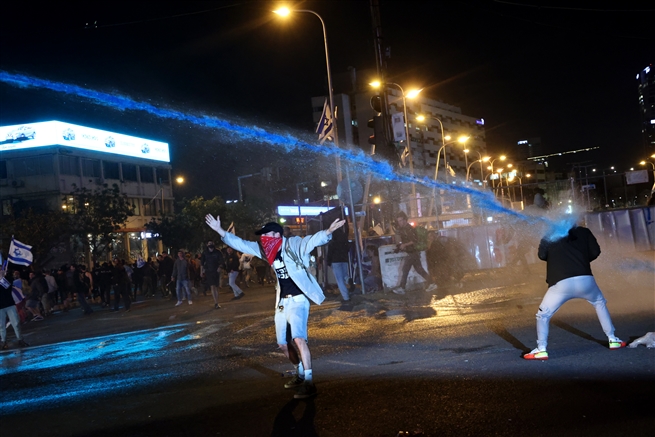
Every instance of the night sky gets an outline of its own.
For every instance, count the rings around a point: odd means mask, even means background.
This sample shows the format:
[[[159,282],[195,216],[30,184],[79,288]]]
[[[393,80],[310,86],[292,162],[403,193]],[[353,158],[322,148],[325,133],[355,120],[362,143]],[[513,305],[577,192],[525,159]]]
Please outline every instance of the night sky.
[[[601,168],[613,165],[624,171],[643,158],[635,76],[655,59],[655,8],[651,2],[641,2],[642,7],[617,2],[609,9],[580,9],[591,2],[545,2],[520,3],[485,1],[380,1],[385,46],[389,46],[388,79],[407,88],[424,87],[424,95],[461,107],[464,114],[486,120],[487,147],[491,153],[509,152],[520,138],[541,137],[546,153],[600,146],[600,152],[575,156],[576,161],[591,161]],[[78,85],[108,93],[117,93],[163,107],[194,114],[207,114],[269,129],[308,133],[314,130],[310,97],[326,94],[325,56],[320,22],[313,14],[297,14],[284,21],[270,12],[281,3],[259,1],[132,4],[100,1],[79,3],[42,3],[26,2],[3,5],[3,23],[0,41],[0,70]],[[237,198],[237,176],[257,172],[270,161],[292,163],[297,157],[262,146],[231,141],[219,133],[183,122],[164,121],[145,113],[117,111],[77,98],[37,89],[19,89],[0,82],[0,126],[56,119],[170,143],[174,173],[185,175],[188,181],[181,194]],[[317,11],[326,21],[335,92],[346,92],[348,66],[363,74],[375,67],[369,0],[299,2],[295,7]]]

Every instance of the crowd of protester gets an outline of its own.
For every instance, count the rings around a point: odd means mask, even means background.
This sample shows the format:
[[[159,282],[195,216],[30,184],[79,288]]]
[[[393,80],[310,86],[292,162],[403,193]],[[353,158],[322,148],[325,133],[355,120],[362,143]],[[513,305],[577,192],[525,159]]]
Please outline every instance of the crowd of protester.
[[[217,278],[217,289],[233,286],[247,288],[256,283],[261,285],[274,284],[273,272],[268,265],[252,255],[238,253],[228,254],[226,249],[216,249],[220,254],[220,262],[210,265],[217,269],[208,275],[203,266],[202,254],[181,251],[177,253],[183,262],[184,272],[175,271],[176,263],[169,254],[163,253],[145,260],[139,255],[134,262],[116,258],[109,262],[98,262],[91,270],[82,264],[66,264],[57,269],[45,270],[32,266],[12,266],[3,274],[7,281],[7,288],[0,287],[5,303],[2,325],[5,330],[16,322],[12,318],[15,311],[19,325],[34,322],[39,322],[57,311],[66,312],[78,306],[87,316],[101,309],[130,312],[132,302],[159,296],[180,301],[188,299],[190,304],[193,296],[212,294],[209,278]],[[183,298],[176,293],[177,285],[183,278],[188,283],[189,295]],[[18,331],[16,336],[21,346],[28,345],[19,336]],[[237,259],[237,264],[227,265],[228,259]],[[3,349],[9,348],[4,339],[0,344]],[[215,295],[216,308],[220,308]]]
[[[80,308],[86,316],[102,310],[130,312],[132,302],[159,297],[172,299],[177,307],[185,302],[192,304],[195,296],[213,296],[215,309],[219,309],[218,289],[227,289],[234,294],[233,301],[242,298],[251,284],[268,285],[275,284],[275,274],[267,262],[251,254],[237,252],[228,247],[216,248],[210,240],[202,253],[179,251],[176,256],[165,253],[146,259],[137,254],[136,260],[114,259],[110,262],[98,262],[91,270],[82,264],[68,264],[52,270],[43,270],[33,267],[11,266],[15,269],[3,273],[10,283],[9,288],[20,324],[40,321],[57,311],[66,312],[75,307]],[[462,258],[465,251],[450,239],[432,234],[426,251],[430,275],[435,282],[442,285],[452,279],[459,285],[464,272]],[[383,290],[378,250],[376,246],[369,245],[364,252],[362,262],[367,293]],[[447,255],[454,257],[446,262],[437,262]],[[10,319],[4,328],[12,324]],[[1,288],[0,293],[9,291]],[[8,307],[12,300],[7,299]]]

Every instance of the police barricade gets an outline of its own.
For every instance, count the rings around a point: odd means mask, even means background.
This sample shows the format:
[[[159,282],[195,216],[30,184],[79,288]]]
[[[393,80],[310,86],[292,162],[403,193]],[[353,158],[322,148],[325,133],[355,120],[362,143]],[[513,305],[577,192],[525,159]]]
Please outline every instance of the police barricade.
[[[403,263],[408,254],[404,252],[396,250],[396,245],[383,245],[378,248],[383,286],[386,288],[394,288],[400,286]],[[416,288],[425,281],[421,276],[417,274],[413,268],[408,275],[406,288],[411,289]],[[428,269],[425,252],[421,252],[421,263],[424,269],[428,272]]]

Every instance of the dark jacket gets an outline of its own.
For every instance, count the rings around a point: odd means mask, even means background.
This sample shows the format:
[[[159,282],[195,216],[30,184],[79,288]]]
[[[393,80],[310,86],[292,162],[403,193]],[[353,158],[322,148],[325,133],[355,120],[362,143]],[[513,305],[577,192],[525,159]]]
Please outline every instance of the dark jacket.
[[[15,305],[15,303],[12,294],[12,287],[6,288],[2,286],[0,286],[0,309],[2,309],[10,307]],[[5,321],[1,322],[5,324]]]
[[[339,229],[335,230],[332,234],[332,239],[328,245],[327,257],[328,265],[332,265],[332,263],[345,263],[349,262],[349,258],[350,246],[348,238],[348,234],[349,230],[347,222]]]
[[[567,236],[558,240],[552,242],[545,239],[541,240],[538,251],[539,258],[547,262],[547,270],[546,281],[551,287],[561,280],[577,276],[592,275],[590,263],[600,255],[601,250],[596,239],[590,230],[584,227],[575,227],[570,229]]]
[[[114,266],[112,270],[112,284],[118,286],[127,286],[129,283],[129,278],[124,266],[119,264],[118,266]]]
[[[30,281],[31,293],[29,297],[30,300],[40,300],[41,297],[48,292],[48,287],[45,278],[42,274],[36,274]]]
[[[212,251],[208,250],[210,249],[205,249],[201,256],[201,264],[206,274],[217,274],[218,267],[224,267],[225,261],[222,252],[216,248]]]
[[[405,247],[404,251],[408,253],[412,253],[417,252],[415,247],[418,240],[416,229],[407,222],[404,226],[398,228],[396,232],[402,244],[413,242],[415,244]]]
[[[227,260],[226,262],[228,271],[239,271],[240,267],[240,259],[235,250],[232,253],[227,255]]]
[[[173,270],[171,276],[174,280],[184,281],[189,279],[189,267],[188,263],[186,259],[179,259],[179,258],[175,260]]]
[[[159,275],[162,276],[169,278],[173,275],[172,274],[174,263],[173,259],[169,256],[165,256],[162,260],[159,267]]]

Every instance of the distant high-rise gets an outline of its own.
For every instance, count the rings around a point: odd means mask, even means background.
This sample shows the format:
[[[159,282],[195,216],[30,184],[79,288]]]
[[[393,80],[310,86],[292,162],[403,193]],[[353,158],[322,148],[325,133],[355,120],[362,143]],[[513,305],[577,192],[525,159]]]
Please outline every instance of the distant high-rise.
[[[644,152],[649,155],[655,153],[655,75],[652,70],[652,64],[643,69],[637,76],[639,101],[642,127],[641,126]]]
[[[516,159],[520,160],[524,160],[535,157],[543,155],[541,141],[541,137],[535,137],[533,138],[523,139],[518,141],[516,149]]]

